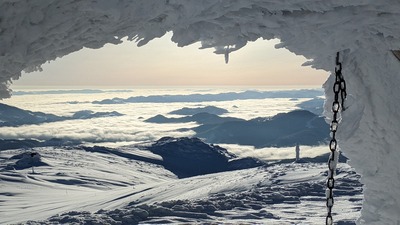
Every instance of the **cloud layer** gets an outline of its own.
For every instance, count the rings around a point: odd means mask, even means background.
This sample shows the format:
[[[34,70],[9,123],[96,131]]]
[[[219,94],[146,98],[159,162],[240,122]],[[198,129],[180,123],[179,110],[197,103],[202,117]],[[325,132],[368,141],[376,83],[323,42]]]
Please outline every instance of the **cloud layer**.
[[[95,112],[99,112],[116,111],[125,115],[119,117],[97,118],[82,120],[63,121],[38,125],[28,125],[14,128],[12,127],[6,127],[0,128],[0,138],[7,139],[32,139],[47,140],[53,138],[59,138],[84,142],[125,144],[152,141],[156,140],[164,136],[182,137],[183,136],[193,136],[195,133],[187,129],[197,126],[195,122],[176,124],[156,124],[143,122],[145,120],[158,114],[166,115],[170,112],[185,107],[202,107],[211,105],[226,109],[230,112],[223,115],[246,119],[272,116],[278,113],[290,111],[297,108],[295,105],[307,99],[300,100],[284,98],[239,100],[231,101],[213,102],[197,103],[199,102],[185,103],[143,103],[112,105],[101,105],[88,103],[96,99],[100,99],[131,96],[133,94],[137,96],[144,95],[151,95],[151,93],[172,94],[176,94],[185,95],[197,93],[222,93],[214,90],[164,89],[160,90],[149,89],[145,90],[134,90],[131,92],[103,92],[95,94],[52,94],[15,96],[3,103],[13,105],[26,110],[37,111],[63,116],[71,116],[74,112],[82,110],[91,110]],[[64,104],[69,101],[73,101],[80,102],[80,104]],[[171,116],[179,117],[178,115],[168,115]]]

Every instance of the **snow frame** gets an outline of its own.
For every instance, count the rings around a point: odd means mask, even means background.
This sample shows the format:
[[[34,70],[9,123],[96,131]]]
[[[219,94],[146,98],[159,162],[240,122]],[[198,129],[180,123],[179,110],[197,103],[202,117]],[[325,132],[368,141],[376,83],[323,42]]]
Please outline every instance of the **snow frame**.
[[[338,133],[340,146],[344,153],[351,159],[350,163],[362,176],[362,181],[365,185],[365,199],[359,224],[400,224],[400,218],[400,153],[398,149],[400,124],[399,90],[400,80],[399,76],[400,64],[390,50],[400,49],[400,29],[399,22],[400,3],[394,0],[383,1],[363,0],[346,1],[314,0],[245,0],[220,1],[208,0],[201,1],[191,0],[141,0],[131,1],[127,0],[113,1],[106,0],[84,1],[65,0],[61,1],[35,1],[7,0],[0,2],[0,98],[10,98],[10,84],[21,76],[21,71],[30,71],[41,70],[40,66],[46,62],[85,48],[101,48],[105,43],[120,44],[123,37],[136,41],[139,46],[143,45],[169,31],[173,32],[172,41],[182,47],[201,40],[202,48],[215,48],[217,54],[225,54],[229,45],[229,52],[237,50],[245,46],[247,42],[260,38],[267,39],[278,38],[282,41],[276,48],[287,48],[293,53],[305,56],[309,60],[304,65],[333,72],[335,53],[341,52],[343,64],[343,73],[347,82],[348,92],[347,109],[343,114]],[[332,75],[324,85],[326,92],[326,117],[331,118],[330,107],[332,100]]]

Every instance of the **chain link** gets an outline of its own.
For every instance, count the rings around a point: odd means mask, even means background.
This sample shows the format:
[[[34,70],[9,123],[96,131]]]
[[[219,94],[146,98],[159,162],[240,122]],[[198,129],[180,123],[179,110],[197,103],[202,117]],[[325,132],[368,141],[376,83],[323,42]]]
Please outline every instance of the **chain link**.
[[[327,186],[326,193],[326,206],[327,208],[326,225],[333,225],[332,209],[334,202],[333,193],[333,189],[335,186],[335,181],[334,176],[336,172],[336,168],[338,160],[339,155],[338,146],[336,138],[336,134],[338,127],[339,122],[339,118],[338,118],[340,110],[345,111],[344,102],[347,96],[346,87],[346,83],[342,74],[342,64],[339,60],[339,52],[337,52],[336,59],[335,76],[336,74],[335,82],[333,86],[334,98],[332,105],[333,118],[332,119],[330,128],[331,132],[331,140],[329,146],[331,153],[328,162],[328,176],[326,186]]]

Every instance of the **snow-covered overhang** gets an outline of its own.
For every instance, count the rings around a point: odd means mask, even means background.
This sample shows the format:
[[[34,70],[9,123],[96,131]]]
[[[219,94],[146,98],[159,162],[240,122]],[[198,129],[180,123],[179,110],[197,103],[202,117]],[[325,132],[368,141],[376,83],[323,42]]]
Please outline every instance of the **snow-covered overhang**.
[[[347,81],[349,97],[347,102],[348,110],[344,111],[339,136],[342,140],[341,146],[350,158],[353,166],[363,174],[363,181],[366,185],[363,215],[359,222],[371,224],[400,224],[400,183],[398,177],[400,169],[400,151],[396,148],[400,140],[398,132],[400,126],[398,121],[400,109],[398,105],[400,98],[398,88],[400,84],[399,74],[400,66],[391,50],[400,49],[400,3],[395,0],[380,1],[372,0],[355,0],[351,1],[337,0],[201,0],[117,0],[42,0],[38,1],[14,0],[2,0],[0,6],[0,98],[10,97],[10,83],[21,76],[21,71],[28,71],[40,70],[41,64],[84,48],[100,48],[107,43],[119,44],[124,36],[142,46],[154,38],[163,36],[168,30],[173,32],[172,41],[181,47],[201,40],[202,48],[215,48],[217,54],[225,54],[227,45],[230,51],[238,50],[249,42],[260,38],[267,39],[278,38],[282,41],[277,47],[283,47],[310,60],[306,65],[329,71],[334,71],[335,52],[342,52],[343,73]],[[325,85],[328,105],[331,100],[332,77]]]
[[[382,47],[382,50],[399,49],[398,2],[387,2],[359,0],[351,1],[303,0],[271,0],[267,1],[257,0],[244,0],[221,1],[212,0],[198,1],[168,0],[164,1],[150,0],[108,0],[82,1],[68,0],[58,1],[50,0],[36,1],[14,0],[3,0],[0,4],[0,98],[9,98],[9,86],[11,81],[19,78],[22,70],[29,71],[40,70],[40,66],[46,62],[79,50],[83,48],[100,48],[107,43],[119,44],[124,36],[136,41],[142,46],[154,38],[163,36],[168,30],[173,32],[172,40],[181,47],[201,40],[203,48],[216,48],[216,53],[225,54],[225,46],[231,46],[229,51],[234,51],[259,38],[267,39],[278,38],[283,42],[278,47],[284,47],[311,60],[307,65],[331,71],[334,52],[347,50],[353,52],[360,48]]]

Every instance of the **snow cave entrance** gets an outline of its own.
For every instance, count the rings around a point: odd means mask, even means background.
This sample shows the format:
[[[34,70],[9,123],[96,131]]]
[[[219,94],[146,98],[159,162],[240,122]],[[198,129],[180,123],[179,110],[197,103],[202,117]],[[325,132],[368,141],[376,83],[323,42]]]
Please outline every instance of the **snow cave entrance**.
[[[115,49],[125,49],[118,45],[114,46],[107,46],[107,45],[101,49],[97,50],[84,50],[79,53],[79,52],[75,55],[79,55],[77,56],[72,55],[72,57],[77,57],[78,61],[82,62],[86,65],[93,66],[98,72],[101,70],[106,71],[110,74],[103,74],[105,80],[107,78],[106,77],[111,75],[111,70],[101,69],[99,71],[96,65],[102,64],[100,65],[106,65],[107,63],[111,63],[108,65],[114,65],[119,64],[114,62],[109,58],[105,58],[91,59],[91,57],[96,56],[104,56],[118,54],[118,51]],[[229,59],[229,58],[233,58],[230,63],[229,65],[237,63],[236,59],[237,60],[240,61],[240,56],[239,59],[235,58],[235,53],[237,52],[231,52],[231,48],[232,47],[228,46],[223,49],[218,49],[214,52],[221,55],[216,56],[212,54],[209,53],[211,52],[206,52],[207,55],[213,57],[218,57],[220,65],[222,66],[226,66],[223,62],[223,58],[225,59],[225,63],[228,63]],[[155,60],[154,56],[157,55],[157,51],[168,51],[170,54],[171,52],[166,49],[162,49],[159,45],[158,47],[157,45],[155,53],[149,54],[152,58],[150,65],[146,65],[149,67],[156,65],[161,65],[166,66],[167,63],[163,62],[157,62],[157,57]],[[287,59],[281,58],[280,59],[282,64],[278,63],[274,63],[277,64],[284,65],[288,65]],[[168,55],[161,54],[164,59],[166,58],[170,60],[171,60],[168,56],[172,56],[167,54]],[[334,154],[334,156],[332,156],[332,161],[336,161],[334,163],[335,165],[337,163],[337,159]],[[330,205],[330,208],[332,208],[333,199],[332,202],[327,201],[327,205]],[[87,67],[85,73],[89,72],[90,67]],[[327,219],[327,224],[331,224],[330,219]],[[178,61],[180,65],[181,64],[183,63],[179,60],[172,60],[173,61]],[[77,68],[83,69],[81,68],[85,66],[74,66]],[[190,59],[195,62],[197,61],[198,62],[195,58]],[[107,51],[109,51],[113,54],[107,54]],[[73,86],[77,84],[73,83],[69,84]],[[239,51],[239,52],[243,52],[245,48]],[[292,61],[301,61],[298,59],[296,59]],[[93,81],[93,78],[89,78],[90,81]],[[246,76],[246,73],[240,75],[245,76]],[[151,41],[148,45],[151,47]],[[102,52],[100,51],[104,51],[100,54],[98,54],[98,52]],[[265,74],[265,71],[262,71],[263,75]],[[279,55],[275,57],[283,57]],[[294,76],[295,75],[291,74],[290,77]],[[305,74],[302,79],[305,80],[304,76],[306,76]],[[143,53],[142,57],[143,56],[147,53]],[[74,61],[70,58],[69,59],[70,61]],[[302,58],[303,62],[306,60]],[[46,71],[47,67],[43,69]],[[329,218],[331,218],[331,216],[329,213]],[[267,68],[271,67],[272,66],[267,66]],[[86,58],[83,61],[82,58]],[[218,76],[218,73],[214,75]],[[167,75],[163,75],[167,77],[169,76]],[[98,79],[96,80],[101,80],[102,78]],[[333,180],[333,177],[329,178]],[[184,54],[183,54],[179,56],[186,55]],[[142,64],[140,63],[139,63],[135,65]],[[127,43],[132,44],[132,43],[127,42]],[[62,59],[58,61],[63,61]],[[331,195],[332,197],[332,192],[331,191]],[[330,197],[331,200],[333,198],[331,197]],[[262,42],[266,42],[268,41],[264,41]],[[143,47],[141,48],[145,48],[147,47]],[[67,64],[68,66],[68,62],[67,60]],[[301,64],[299,65],[299,69]],[[200,79],[198,78],[198,80],[202,80]],[[65,79],[63,82],[65,83]],[[88,85],[92,85],[94,84],[90,84]],[[147,51],[149,50],[144,49]],[[53,68],[57,68],[57,65],[56,67]],[[198,51],[198,49],[195,50]],[[84,81],[83,84],[85,84]],[[187,48],[189,47],[184,47]],[[93,54],[92,56],[90,55]],[[300,74],[295,74],[298,75]],[[67,77],[69,76],[64,76]],[[150,81],[152,80],[147,80]]]
[[[347,157],[351,159],[350,163],[363,177],[363,184],[367,187],[364,191],[365,200],[363,204],[361,219],[357,222],[372,224],[400,224],[400,197],[399,193],[400,179],[392,179],[398,177],[400,153],[398,149],[400,124],[398,120],[400,109],[398,102],[398,93],[400,64],[389,50],[400,49],[398,25],[399,5],[386,2],[370,1],[353,2],[349,1],[284,2],[280,1],[244,1],[239,4],[225,1],[195,1],[191,2],[167,1],[154,2],[146,1],[139,5],[135,2],[124,1],[128,7],[97,1],[72,1],[68,5],[63,1],[44,3],[33,3],[33,1],[15,1],[3,4],[2,30],[5,36],[1,62],[3,70],[0,85],[0,98],[10,98],[9,87],[12,79],[17,79],[23,69],[34,70],[48,60],[76,51],[84,45],[98,47],[108,42],[117,44],[119,40],[112,35],[139,35],[144,43],[165,33],[166,30],[174,30],[177,34],[174,41],[182,45],[205,38],[208,43],[205,47],[223,46],[233,43],[245,43],[255,37],[271,37],[279,35],[290,50],[313,59],[310,65],[328,71],[333,71],[334,54],[338,51],[347,51],[345,55],[347,81],[351,90],[348,109],[343,119],[340,137]],[[95,78],[86,76],[87,84],[101,78],[101,74]],[[238,57],[232,54],[230,58],[230,65],[234,65]],[[42,74],[44,83],[53,84],[49,78]],[[24,79],[39,80],[31,75],[24,75]],[[324,90],[333,90],[329,81]],[[59,75],[67,82],[70,76]],[[328,93],[327,101],[333,99]],[[218,63],[223,64],[223,55]],[[44,72],[49,71],[44,65]]]

